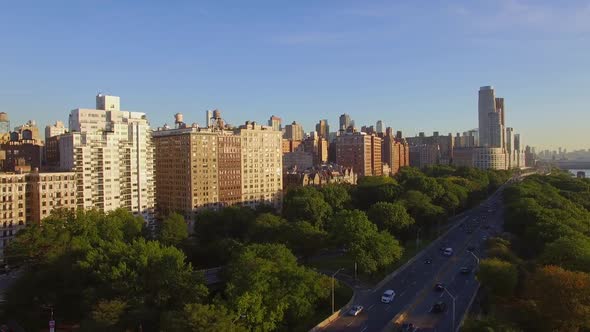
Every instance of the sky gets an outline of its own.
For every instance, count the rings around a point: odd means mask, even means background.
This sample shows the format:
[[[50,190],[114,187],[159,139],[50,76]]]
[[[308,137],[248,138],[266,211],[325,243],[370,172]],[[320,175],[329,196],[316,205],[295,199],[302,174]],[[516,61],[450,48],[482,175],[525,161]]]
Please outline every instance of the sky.
[[[319,119],[327,119],[332,128],[336,130],[339,114],[349,113],[357,126],[374,124],[379,120],[410,137],[422,132],[457,133],[477,127],[477,94],[480,86],[493,85],[506,104],[506,124],[520,133],[525,144],[543,148],[590,148],[590,1],[465,0],[461,1],[423,0],[393,1],[305,0],[193,1],[52,1],[0,1],[0,111],[8,112],[12,127],[33,118],[41,127],[56,120],[66,121],[70,110],[76,108],[93,108],[97,92],[121,96],[122,109],[146,112],[153,127],[172,124],[174,113],[182,112],[186,122],[204,123],[204,110],[219,108],[227,122],[237,125],[249,120],[265,123],[272,114],[283,118],[283,125],[296,120],[311,132]]]

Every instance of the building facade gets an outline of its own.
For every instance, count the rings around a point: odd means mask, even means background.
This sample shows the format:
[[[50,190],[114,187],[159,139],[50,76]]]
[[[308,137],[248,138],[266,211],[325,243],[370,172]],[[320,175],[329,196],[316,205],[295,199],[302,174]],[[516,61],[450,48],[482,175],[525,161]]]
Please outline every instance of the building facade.
[[[278,131],[282,131],[281,118],[274,115],[272,115],[268,121],[268,126],[270,126],[273,130]]]
[[[329,139],[329,128],[328,121],[325,119],[321,120],[320,120],[318,124],[316,124],[316,131],[320,138],[323,138],[327,140]]]
[[[503,148],[491,148],[479,147],[473,149],[473,166],[477,168],[484,169],[507,170],[506,159],[506,155]]]
[[[71,172],[41,173],[34,172],[21,174],[11,173],[0,173],[0,214],[1,239],[0,244],[0,259],[4,254],[4,249],[14,237],[18,231],[22,229],[28,224],[34,223],[38,224],[50,214],[52,210],[59,208],[74,210],[76,206],[76,188],[75,173]]]
[[[382,176],[382,171],[381,138],[374,135],[370,135],[360,132],[348,132],[337,137],[336,142],[336,164],[346,167],[352,168],[354,172],[360,176]]]
[[[119,110],[119,97],[99,94],[96,99],[97,109],[76,109],[70,112],[69,123],[70,132],[59,136],[59,147],[60,169],[65,170],[74,170],[77,175],[77,208],[86,209],[96,208],[106,212],[122,207],[136,214],[141,214],[148,222],[154,218],[154,151],[149,123],[144,113],[123,111]]]
[[[242,156],[242,205],[253,207],[262,204],[267,204],[279,209],[282,205],[282,145],[281,132],[272,130],[272,127],[262,126],[253,122],[246,122],[246,124],[239,127],[235,132],[240,135],[241,140]]]
[[[290,124],[285,126],[285,134],[284,138],[289,140],[296,141],[302,141],[304,137],[304,134],[303,127],[295,121]]]

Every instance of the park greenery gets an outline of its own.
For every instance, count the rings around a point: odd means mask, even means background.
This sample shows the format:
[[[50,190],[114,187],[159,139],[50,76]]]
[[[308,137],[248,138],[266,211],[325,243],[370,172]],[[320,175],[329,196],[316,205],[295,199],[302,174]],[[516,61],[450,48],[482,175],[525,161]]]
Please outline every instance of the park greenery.
[[[590,180],[572,178],[569,174],[554,170],[550,176],[533,175],[521,182],[506,189],[503,196],[506,204],[505,229],[509,232],[500,237],[490,239],[487,244],[487,258],[481,261],[478,277],[484,289],[483,316],[478,319],[467,320],[464,331],[585,331],[590,329]]]
[[[357,185],[333,184],[322,187],[294,187],[285,193],[281,213],[264,206],[254,209],[235,206],[215,210],[203,210],[195,217],[193,229],[188,230],[182,215],[174,213],[162,217],[155,227],[147,227],[142,218],[119,209],[111,212],[56,210],[39,225],[31,225],[19,233],[5,253],[9,264],[21,266],[21,276],[8,292],[3,310],[6,319],[14,319],[28,330],[38,330],[45,326],[52,308],[58,322],[77,325],[84,331],[121,331],[141,329],[145,331],[298,331],[307,329],[318,322],[318,314],[330,307],[331,279],[307,263],[317,258],[335,252],[357,261],[360,273],[374,274],[389,268],[402,259],[406,243],[413,243],[417,233],[435,236],[448,218],[476,204],[509,178],[510,172],[435,166],[422,170],[404,167],[395,177],[363,177]],[[565,247],[569,251],[588,252],[583,242],[562,243],[556,242],[542,258],[548,262],[561,259]],[[501,264],[490,266],[490,274],[507,274],[497,283],[498,295],[505,294],[505,288],[514,288],[511,276],[514,267]],[[201,270],[221,266],[221,283],[207,286]],[[572,220],[570,237],[576,238],[578,229]],[[582,264],[573,258],[568,267]]]

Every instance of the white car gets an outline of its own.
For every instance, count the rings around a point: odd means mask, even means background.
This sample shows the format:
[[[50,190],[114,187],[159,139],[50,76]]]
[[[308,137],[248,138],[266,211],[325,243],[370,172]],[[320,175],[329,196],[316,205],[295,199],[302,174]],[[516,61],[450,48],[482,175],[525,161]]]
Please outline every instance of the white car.
[[[451,248],[447,248],[443,251],[443,255],[446,256],[452,256],[453,252],[453,249]]]
[[[389,289],[384,292],[381,298],[381,302],[384,303],[388,303],[392,302],[395,296],[396,295],[394,290]]]
[[[358,305],[353,305],[349,311],[349,315],[353,316],[357,316],[363,309],[363,306]]]

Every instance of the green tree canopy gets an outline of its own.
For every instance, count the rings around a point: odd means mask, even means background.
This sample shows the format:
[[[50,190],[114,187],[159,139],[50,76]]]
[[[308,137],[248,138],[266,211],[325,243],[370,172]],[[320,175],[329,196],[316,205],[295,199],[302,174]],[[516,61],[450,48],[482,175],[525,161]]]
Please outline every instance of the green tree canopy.
[[[182,310],[167,312],[163,315],[161,324],[160,331],[165,332],[175,332],[184,331],[189,332],[212,331],[219,331],[244,332],[248,331],[245,327],[240,324],[239,317],[234,313],[230,312],[227,308],[222,305],[193,303],[185,305]]]
[[[160,232],[160,241],[165,244],[170,245],[178,246],[185,240],[188,238],[188,227],[186,222],[183,216],[177,213],[172,213],[164,219],[161,225]]]
[[[341,184],[329,184],[322,187],[321,192],[325,200],[331,207],[335,211],[343,209],[351,202],[351,197],[349,193],[349,189],[347,185]]]
[[[309,186],[300,187],[289,190],[285,196],[283,206],[283,213],[286,218],[291,221],[307,221],[319,228],[323,228],[325,221],[332,215],[332,210],[329,204],[324,199],[324,197],[316,188]]]
[[[518,281],[518,272],[517,267],[513,264],[496,258],[482,259],[481,261],[477,277],[483,285],[490,288],[492,293],[498,296],[509,296],[513,294]]]
[[[540,259],[543,264],[560,266],[568,270],[587,272],[590,272],[590,238],[582,235],[572,236],[562,237],[547,245]]]
[[[225,292],[226,298],[231,299],[231,308],[240,318],[240,322],[250,330],[265,331],[271,331],[279,329],[283,321],[289,325],[313,313],[319,300],[329,297],[330,287],[330,279],[298,265],[295,257],[284,245],[276,244],[253,244],[248,246],[229,263],[227,268],[230,276]]]
[[[388,231],[389,233],[398,235],[406,230],[414,224],[414,220],[407,212],[405,207],[400,203],[378,202],[371,207],[368,212],[368,216],[371,221],[376,224],[379,229]]]

